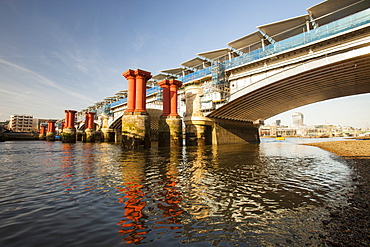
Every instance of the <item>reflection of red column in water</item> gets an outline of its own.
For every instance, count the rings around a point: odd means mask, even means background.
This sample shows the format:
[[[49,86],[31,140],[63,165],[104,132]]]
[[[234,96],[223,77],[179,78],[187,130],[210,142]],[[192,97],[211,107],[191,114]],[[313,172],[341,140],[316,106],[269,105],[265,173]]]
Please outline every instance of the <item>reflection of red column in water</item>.
[[[122,73],[122,74],[128,81],[127,103],[127,109],[124,111],[127,112],[134,112],[135,108],[136,87],[135,72],[132,70],[128,70]]]
[[[48,123],[48,125],[47,132],[51,133],[49,132],[55,132],[55,122],[57,121],[53,120],[49,120]]]
[[[182,82],[180,81],[175,80],[171,79],[173,80],[169,80],[170,88],[170,103],[171,107],[170,108],[170,116],[178,116],[177,110],[178,102],[178,96],[177,91],[178,93],[178,86],[179,88],[182,84]]]
[[[165,197],[164,202],[166,204],[158,203],[158,208],[163,210],[163,218],[166,218],[162,221],[158,221],[155,223],[166,225],[170,223],[173,224],[180,224],[180,220],[176,217],[180,215],[185,211],[180,208],[179,204],[182,200],[182,197],[180,193],[176,188],[176,182],[172,181],[169,181],[169,182],[165,188],[166,192],[164,194]],[[171,229],[177,229],[181,227],[181,225],[177,226],[173,226],[169,227]]]
[[[158,83],[161,88],[162,88],[163,92],[163,97],[162,101],[163,107],[163,111],[162,116],[168,116],[170,113],[170,85],[168,80],[163,80]]]
[[[94,129],[94,118],[95,112],[87,112],[86,115],[85,125],[85,129]]]
[[[143,235],[147,234],[150,230],[142,231],[146,228],[141,220],[145,216],[142,212],[147,203],[141,201],[145,194],[137,187],[138,185],[128,187],[129,191],[125,188],[119,190],[125,192],[125,196],[121,197],[118,201],[125,204],[124,209],[125,210],[124,215],[125,219],[116,224],[122,227],[127,229],[118,230],[121,235],[127,234],[131,234],[125,238],[121,241],[125,241],[127,243],[137,243],[144,239]],[[124,198],[128,198],[127,202]]]
[[[135,112],[146,112],[146,86],[147,80],[148,80],[152,77],[150,72],[145,71],[137,69],[136,71],[135,69],[136,81],[136,97],[135,108]]]

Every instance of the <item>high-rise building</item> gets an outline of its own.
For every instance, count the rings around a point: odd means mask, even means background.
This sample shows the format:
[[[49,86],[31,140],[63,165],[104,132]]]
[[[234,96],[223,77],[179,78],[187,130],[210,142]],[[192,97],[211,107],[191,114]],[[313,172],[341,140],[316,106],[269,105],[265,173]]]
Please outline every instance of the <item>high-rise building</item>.
[[[8,125],[8,128],[11,130],[18,132],[30,132],[35,130],[35,128],[37,132],[37,122],[35,125],[34,121],[33,116],[27,115],[11,115],[10,117],[10,121]]]
[[[296,112],[296,113],[292,115],[292,122],[294,127],[296,127],[303,126],[303,122],[304,118],[302,113]]]

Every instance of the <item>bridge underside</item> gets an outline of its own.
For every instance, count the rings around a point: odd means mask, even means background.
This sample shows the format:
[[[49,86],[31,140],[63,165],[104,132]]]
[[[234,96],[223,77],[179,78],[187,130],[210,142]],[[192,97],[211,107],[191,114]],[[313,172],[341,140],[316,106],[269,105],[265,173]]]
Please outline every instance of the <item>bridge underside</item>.
[[[249,121],[264,120],[286,111],[305,105],[330,99],[359,94],[370,93],[370,54],[362,56],[321,67],[280,80],[246,94],[232,101],[209,114],[208,117],[236,120]]]

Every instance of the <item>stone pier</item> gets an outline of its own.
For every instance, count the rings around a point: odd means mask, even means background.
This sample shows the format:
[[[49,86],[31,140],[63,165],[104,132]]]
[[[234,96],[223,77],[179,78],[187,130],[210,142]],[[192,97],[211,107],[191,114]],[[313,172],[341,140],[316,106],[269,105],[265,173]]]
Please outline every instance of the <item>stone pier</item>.
[[[41,125],[40,128],[39,136],[39,140],[45,140],[46,138],[46,127],[45,125]]]
[[[102,126],[101,130],[103,137],[103,142],[115,142],[115,133],[114,129],[110,129],[108,125],[108,117],[105,113],[102,117]]]
[[[150,132],[150,117],[146,110],[146,85],[147,81],[151,78],[151,73],[149,72],[137,69],[138,70],[131,70],[129,69],[122,74],[128,81],[128,95],[127,108],[122,118],[122,147],[128,149],[149,148],[151,147]]]
[[[187,146],[199,146],[208,145],[212,144],[212,135],[213,121],[210,119],[204,116],[202,112],[200,111],[201,107],[200,102],[200,97],[203,93],[201,87],[194,85],[185,88],[185,96],[186,110],[184,118],[185,130],[186,137],[185,138],[185,142]]]
[[[181,87],[182,83],[183,82],[175,80],[163,80],[158,83],[163,90],[163,112],[159,119],[158,130],[158,147],[177,147],[182,146],[183,139],[182,136],[182,120],[177,111],[178,105],[178,88]]]
[[[56,120],[49,120],[48,123],[46,137],[46,141],[55,141],[55,126]]]
[[[184,120],[186,136],[186,146],[195,146],[228,144],[247,143],[257,143],[260,141],[258,131],[260,123],[255,123],[247,121],[238,121],[226,119],[209,118],[204,116],[201,110],[200,101],[200,97],[202,94],[202,89],[196,85],[192,85],[185,88],[186,110]]]
[[[86,112],[85,127],[85,135],[84,142],[95,142],[95,134],[94,122],[95,112]]]
[[[65,121],[63,129],[63,131],[61,134],[61,139],[63,143],[75,143],[76,141],[76,136],[75,119],[75,115],[77,111],[73,110],[65,110]]]

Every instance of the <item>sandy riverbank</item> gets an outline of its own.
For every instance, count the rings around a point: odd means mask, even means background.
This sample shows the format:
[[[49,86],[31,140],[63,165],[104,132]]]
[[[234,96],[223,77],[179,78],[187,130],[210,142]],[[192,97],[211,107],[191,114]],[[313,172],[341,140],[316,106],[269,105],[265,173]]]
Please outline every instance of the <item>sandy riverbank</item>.
[[[315,146],[338,155],[346,159],[348,164],[352,171],[353,190],[347,194],[347,204],[341,207],[335,208],[330,208],[330,215],[322,220],[323,225],[327,232],[327,236],[324,236],[325,242],[324,246],[370,246],[370,140],[350,140],[346,141],[322,142],[319,143],[305,144],[306,145]]]
[[[305,144],[303,145],[315,146],[330,152],[334,153],[347,159],[370,159],[370,140],[349,140],[347,141],[336,141],[324,142]]]

